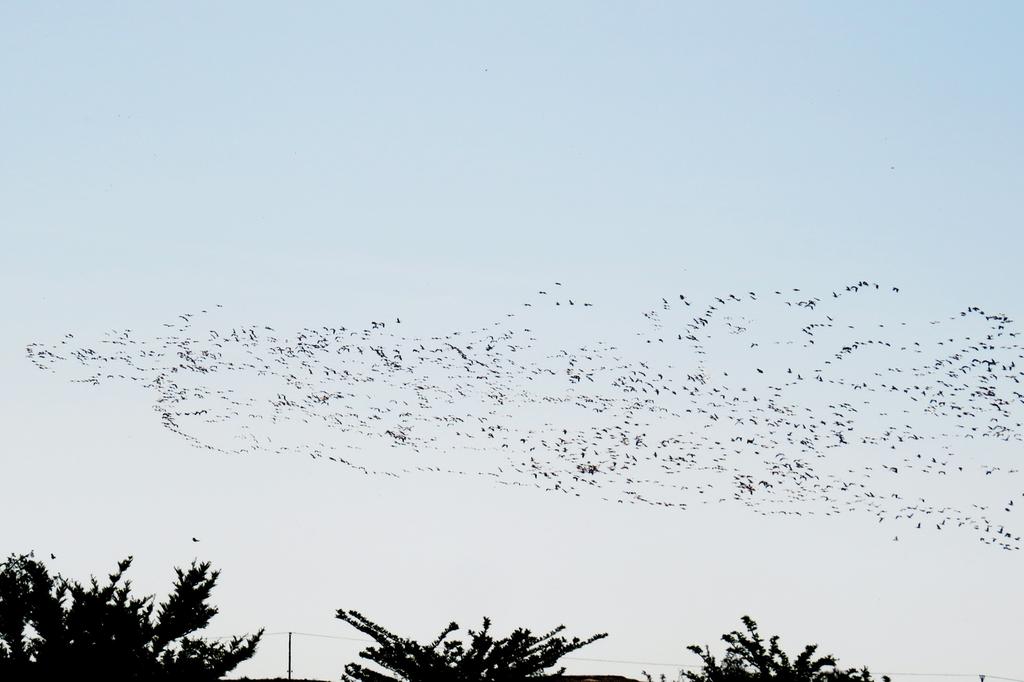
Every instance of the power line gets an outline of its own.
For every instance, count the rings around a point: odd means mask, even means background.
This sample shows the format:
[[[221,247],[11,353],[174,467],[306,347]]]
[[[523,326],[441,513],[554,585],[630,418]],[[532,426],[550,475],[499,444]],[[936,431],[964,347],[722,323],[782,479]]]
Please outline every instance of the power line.
[[[364,638],[348,637],[315,633],[310,633],[294,631],[290,631],[290,634],[309,637],[350,641],[354,641],[368,643],[374,643],[374,640]],[[277,636],[289,634],[289,631],[278,631],[276,632],[264,633],[264,636]],[[214,638],[217,639],[224,639],[222,638]]]
[[[563,660],[630,665],[640,665],[682,668],[702,668],[700,665],[671,662],[661,662],[565,656]],[[965,678],[978,678],[979,674],[969,673],[916,672],[898,672],[872,671],[878,675],[928,677]],[[373,639],[314,633],[291,631],[291,635],[317,638],[367,643],[375,643]],[[985,679],[1003,682],[1024,682],[1024,679],[1018,678],[985,674]],[[290,631],[276,631],[263,634],[265,636],[279,636],[288,635]],[[213,639],[227,639],[231,636],[210,638]]]
[[[609,659],[591,658],[564,656],[562,659],[589,662],[595,662],[621,664],[644,665],[668,667],[691,668],[700,668],[700,665],[674,663],[627,660]]]
[[[875,674],[893,676],[941,677],[956,678],[978,678],[980,674],[968,673],[916,672],[900,672],[878,671],[871,671]],[[1024,682],[1024,680],[1018,678],[1006,677],[985,674],[982,676],[986,679],[1000,680],[1006,682]]]
[[[965,673],[934,673],[912,672],[888,672],[880,671],[876,674],[882,675],[899,676],[947,677],[961,677],[978,678],[979,674]],[[1006,682],[1024,682],[1022,679],[985,674],[983,678],[987,679],[1000,680]]]

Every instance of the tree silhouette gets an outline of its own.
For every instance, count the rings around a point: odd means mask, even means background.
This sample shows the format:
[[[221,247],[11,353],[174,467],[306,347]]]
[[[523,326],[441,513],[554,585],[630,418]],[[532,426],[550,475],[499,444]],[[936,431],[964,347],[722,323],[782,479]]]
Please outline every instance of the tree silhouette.
[[[177,568],[173,590],[165,601],[156,606],[153,596],[133,597],[130,581],[124,578],[133,558],[119,562],[116,570],[102,583],[94,577],[86,584],[51,575],[43,564],[31,555],[11,555],[0,567],[0,679],[45,680],[77,677],[124,680],[216,680],[253,655],[263,631],[250,636],[236,637],[226,643],[211,642],[191,634],[205,627],[218,610],[207,602],[220,574],[207,562],[194,562],[186,569]]]
[[[839,669],[835,658],[830,655],[816,657],[818,645],[814,644],[807,645],[795,659],[791,659],[779,646],[779,636],[772,636],[766,643],[759,633],[757,623],[748,616],[742,616],[745,632],[735,630],[720,637],[728,645],[724,658],[720,662],[712,655],[709,646],[690,645],[686,648],[700,657],[702,666],[699,672],[686,671],[682,674],[690,682],[872,682],[873,678],[867,668],[855,669]],[[651,676],[644,672],[648,682],[652,682]],[[883,676],[883,682],[889,682],[889,677]]]
[[[395,635],[357,612],[339,609],[336,616],[374,639],[378,643],[360,652],[360,657],[378,665],[388,673],[382,673],[355,663],[346,664],[343,682],[517,682],[530,679],[561,677],[564,668],[545,674],[564,655],[605,637],[607,633],[597,634],[583,640],[574,637],[571,641],[557,635],[565,629],[563,625],[541,636],[533,636],[528,629],[518,628],[507,637],[496,640],[490,633],[490,620],[484,617],[482,629],[478,631],[469,630],[469,643],[447,638],[460,627],[452,621],[431,643],[426,645]]]

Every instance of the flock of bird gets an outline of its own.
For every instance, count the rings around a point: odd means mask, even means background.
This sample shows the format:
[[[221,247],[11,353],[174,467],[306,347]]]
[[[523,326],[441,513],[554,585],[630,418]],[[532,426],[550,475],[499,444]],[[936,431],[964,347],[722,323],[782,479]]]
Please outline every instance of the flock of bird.
[[[409,324],[393,316],[357,327],[325,326],[285,334],[267,325],[213,325],[222,307],[180,316],[150,336],[114,329],[93,345],[82,345],[72,333],[54,344],[30,343],[27,356],[43,371],[79,371],[73,380],[96,385],[110,381],[131,381],[148,394],[161,425],[197,447],[234,455],[260,451],[307,456],[369,475],[397,476],[414,471],[479,476],[503,485],[534,486],[556,493],[667,507],[737,502],[765,515],[831,515],[855,511],[912,529],[972,531],[982,543],[1018,551],[1022,541],[1010,524],[1024,497],[1016,480],[1024,403],[1024,350],[1010,318],[973,306],[931,319],[900,319],[893,312],[908,309],[898,288],[861,280],[815,296],[797,290],[729,293],[699,302],[675,291],[623,320],[610,320],[597,305],[556,282],[484,326],[433,336],[405,333]]]

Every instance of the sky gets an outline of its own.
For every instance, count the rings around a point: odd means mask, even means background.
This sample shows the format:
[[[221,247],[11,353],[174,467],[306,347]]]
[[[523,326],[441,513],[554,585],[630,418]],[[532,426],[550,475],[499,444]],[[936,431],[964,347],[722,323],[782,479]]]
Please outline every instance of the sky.
[[[1024,11],[1017,3],[302,3],[36,3],[0,6],[0,291],[3,298],[0,468],[0,552],[55,553],[54,567],[69,576],[103,575],[129,553],[138,590],[165,595],[177,566],[198,557],[222,569],[211,635],[266,629],[358,637],[333,612],[354,607],[396,631],[427,640],[453,619],[468,627],[489,615],[498,631],[567,625],[571,634],[611,633],[577,656],[648,664],[567,660],[571,673],[675,672],[650,662],[695,663],[685,645],[714,641],[748,613],[793,649],[813,640],[845,663],[879,671],[1024,676],[1019,654],[1022,558],[933,535],[895,544],[860,518],[764,518],[727,507],[673,511],[608,504],[434,475],[372,480],[299,458],[218,456],[195,448],[163,429],[135,388],[86,386],[37,371],[25,358],[27,343],[118,328],[152,328],[182,312],[220,304],[237,319],[294,327],[402,316],[427,329],[466,329],[558,279],[607,305],[640,308],[669,290],[705,295],[788,286],[826,291],[861,278],[898,284],[921,309],[954,311],[973,304],[1020,316],[1024,99],[1019,38]],[[363,643],[307,637],[295,640],[294,674],[335,680]],[[274,635],[238,674],[284,674],[284,638]]]

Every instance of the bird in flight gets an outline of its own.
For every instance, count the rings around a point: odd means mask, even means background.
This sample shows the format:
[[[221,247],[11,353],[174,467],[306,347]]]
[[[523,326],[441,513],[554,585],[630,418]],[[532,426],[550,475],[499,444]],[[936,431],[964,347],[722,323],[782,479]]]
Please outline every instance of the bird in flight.
[[[976,480],[985,477],[1020,486],[1019,450],[1024,437],[1024,343],[1011,317],[974,305],[928,319],[902,289],[862,279],[813,292],[804,286],[696,297],[674,292],[637,305],[625,323],[567,284],[487,312],[485,321],[418,335],[413,321],[352,326],[334,321],[285,333],[278,325],[240,323],[219,305],[159,326],[151,333],[116,328],[91,344],[76,334],[27,346],[28,359],[43,371],[67,371],[73,381],[92,387],[116,381],[131,382],[150,403],[159,425],[200,450],[241,455],[262,452],[311,458],[360,476],[393,477],[415,474],[474,477],[493,484],[679,511],[698,504],[736,504],[768,517],[860,515],[914,529],[922,517],[973,533],[1003,549],[1020,549],[1019,535],[1011,530],[1017,508]]]

